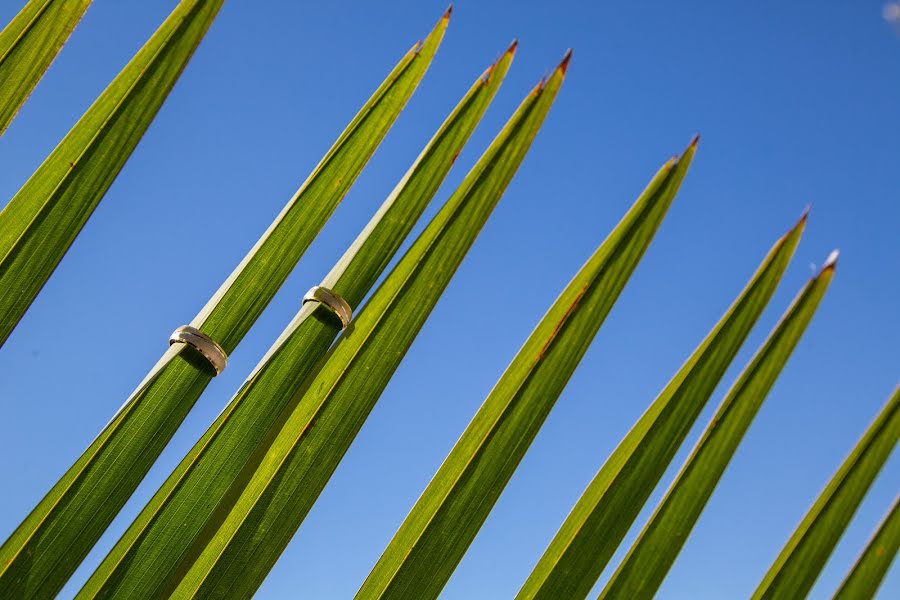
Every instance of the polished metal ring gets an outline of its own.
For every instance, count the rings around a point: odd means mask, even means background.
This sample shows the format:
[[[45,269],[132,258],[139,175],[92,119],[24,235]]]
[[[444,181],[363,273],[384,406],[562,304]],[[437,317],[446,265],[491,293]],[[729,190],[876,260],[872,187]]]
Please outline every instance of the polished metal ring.
[[[222,347],[211,338],[198,329],[188,325],[184,325],[176,329],[171,335],[169,339],[169,344],[172,345],[177,343],[186,344],[192,347],[205,357],[215,371],[216,375],[220,374],[226,367],[228,358]]]
[[[352,309],[348,303],[340,296],[331,290],[321,286],[314,286],[304,295],[302,303],[304,304],[311,301],[318,302],[327,308],[339,318],[342,324],[342,329],[345,329],[349,324],[352,318]]]

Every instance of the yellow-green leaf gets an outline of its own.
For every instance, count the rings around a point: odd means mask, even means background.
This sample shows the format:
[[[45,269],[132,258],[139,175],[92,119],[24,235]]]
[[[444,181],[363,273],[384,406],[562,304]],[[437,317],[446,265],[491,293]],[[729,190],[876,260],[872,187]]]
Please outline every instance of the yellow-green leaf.
[[[677,163],[672,159],[661,169],[615,229],[571,281],[519,351],[394,536],[356,596],[357,600],[392,599],[424,600],[437,598],[490,512],[654,236],[667,211],[696,149],[693,142]]]

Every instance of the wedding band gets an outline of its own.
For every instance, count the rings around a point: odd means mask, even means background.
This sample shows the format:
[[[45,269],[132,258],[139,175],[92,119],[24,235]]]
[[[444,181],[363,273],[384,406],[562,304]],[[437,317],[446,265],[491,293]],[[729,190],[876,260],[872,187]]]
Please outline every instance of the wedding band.
[[[311,302],[311,301],[318,302],[327,308],[338,317],[342,324],[342,329],[345,329],[349,324],[352,318],[352,310],[349,304],[340,296],[327,288],[320,286],[314,286],[304,295],[302,303]]]
[[[188,325],[184,325],[176,329],[171,335],[169,339],[169,344],[172,345],[178,343],[189,345],[205,357],[215,371],[216,375],[220,374],[225,368],[227,364],[227,355],[219,344],[198,329]]]

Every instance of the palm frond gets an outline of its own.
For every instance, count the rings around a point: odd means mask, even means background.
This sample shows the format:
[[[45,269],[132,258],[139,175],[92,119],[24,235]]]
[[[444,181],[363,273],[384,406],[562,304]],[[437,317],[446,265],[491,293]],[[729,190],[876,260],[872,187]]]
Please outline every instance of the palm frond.
[[[0,322],[0,347],[4,343],[54,270],[99,203],[149,126],[218,12],[223,0],[182,0],[142,49],[135,55],[0,213]]]
[[[172,345],[93,442],[0,548],[0,595],[52,595],[59,590],[132,493],[214,375],[209,363],[194,349],[183,344]],[[274,295],[370,157],[423,76],[443,36],[448,20],[445,14],[428,37],[408,52],[354,119],[322,161],[254,247],[191,324],[217,342],[227,354],[233,350]],[[175,22],[200,26],[186,17],[202,13],[212,17],[213,3],[181,3],[176,12],[191,6],[200,13],[177,13]]]
[[[729,391],[662,501],[601,594],[599,598],[652,598],[674,562],[752,421],[810,322],[833,277],[835,263],[832,259],[804,287]]]
[[[898,496],[885,517],[833,597],[836,600],[856,600],[862,598],[874,598],[900,547],[900,496]]]
[[[532,91],[453,194],[397,264],[325,358],[320,370],[308,379],[291,399],[268,443],[268,450],[255,471],[248,473],[232,506],[226,509],[228,513],[174,592],[176,596],[252,595],[277,560],[341,460],[404,355],[501,196],[531,144],[563,81],[565,62]]]
[[[0,136],[4,132],[22,105],[31,93],[64,44],[90,4],[92,0],[30,0],[0,33]]]
[[[805,214],[798,224],[778,240],[735,302],[629,432],[604,464],[578,501],[519,592],[517,599],[585,598],[664,472],[681,443],[772,295],[796,247],[805,225]]]
[[[863,498],[900,438],[900,384],[824,489],[792,535],[752,596],[753,600],[803,598],[812,587]]]
[[[615,229],[578,272],[546,314],[513,360],[398,530],[356,596],[360,600],[388,598],[425,600],[439,595],[493,507],[654,236],[667,211],[696,150],[693,142],[678,161],[671,160],[664,165]]]
[[[241,473],[253,467],[261,445],[292,394],[317,364],[341,329],[341,323],[320,304],[307,303],[208,430],[152,498],[81,590],[79,597],[117,597],[133,595],[165,595],[185,564],[190,565],[193,550],[202,546],[215,518]],[[357,305],[369,291],[438,188],[500,86],[513,57],[513,47],[486,74],[480,76],[350,248],[321,283],[353,306]]]

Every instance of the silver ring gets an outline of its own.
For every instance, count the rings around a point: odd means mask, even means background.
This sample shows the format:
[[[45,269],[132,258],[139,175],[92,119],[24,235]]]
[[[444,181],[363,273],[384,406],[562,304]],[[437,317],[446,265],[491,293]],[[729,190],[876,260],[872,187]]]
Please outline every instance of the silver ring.
[[[205,357],[215,371],[216,375],[220,374],[226,367],[228,358],[222,347],[211,338],[198,329],[188,325],[184,325],[176,329],[171,335],[169,339],[169,344],[172,345],[178,343],[189,345]]]
[[[342,329],[345,329],[349,324],[352,318],[352,309],[348,303],[340,296],[331,290],[321,286],[314,286],[304,295],[302,304],[313,301],[318,302],[327,308],[338,317],[342,324]]]

